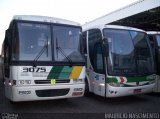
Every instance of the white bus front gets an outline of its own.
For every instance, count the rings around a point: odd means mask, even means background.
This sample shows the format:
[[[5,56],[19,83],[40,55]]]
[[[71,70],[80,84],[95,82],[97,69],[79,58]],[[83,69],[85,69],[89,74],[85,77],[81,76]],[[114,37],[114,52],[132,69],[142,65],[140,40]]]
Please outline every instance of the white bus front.
[[[86,48],[88,53],[87,54],[87,67],[86,78],[88,82],[86,82],[86,89],[89,91],[101,96],[108,97],[117,97],[138,94],[152,92],[153,88],[155,84],[155,77],[153,57],[151,52],[151,48],[145,32],[137,29],[120,26],[105,25],[107,26],[92,27],[83,33],[83,38],[88,38],[86,43],[88,47]],[[90,88],[87,88],[87,84],[88,86]]]
[[[11,24],[9,29],[7,30],[5,39],[4,44],[4,67],[5,89],[5,93],[6,97],[13,101],[43,100],[64,98],[77,97],[83,96],[84,91],[85,63],[83,57],[80,52],[79,35],[80,37],[81,27],[79,26],[47,23],[43,22],[37,22],[18,20],[13,20]]]

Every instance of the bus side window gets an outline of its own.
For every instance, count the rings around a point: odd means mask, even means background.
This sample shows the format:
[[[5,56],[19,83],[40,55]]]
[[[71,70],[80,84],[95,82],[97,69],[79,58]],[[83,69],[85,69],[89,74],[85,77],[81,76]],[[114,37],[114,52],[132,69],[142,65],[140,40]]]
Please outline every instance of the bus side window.
[[[8,77],[9,79],[9,46],[7,45],[9,45],[5,40],[4,47],[4,73],[5,77]]]
[[[81,45],[80,49],[81,47],[81,52],[85,54],[87,53],[87,44],[86,46],[87,38],[86,40],[87,36],[87,32],[83,32],[81,36],[81,42],[80,47]]]
[[[94,51],[95,55],[94,56],[94,65],[95,67],[94,68],[97,73],[99,73],[103,74],[104,72],[104,67],[103,58],[102,51],[102,47],[100,43],[97,43],[95,46]]]

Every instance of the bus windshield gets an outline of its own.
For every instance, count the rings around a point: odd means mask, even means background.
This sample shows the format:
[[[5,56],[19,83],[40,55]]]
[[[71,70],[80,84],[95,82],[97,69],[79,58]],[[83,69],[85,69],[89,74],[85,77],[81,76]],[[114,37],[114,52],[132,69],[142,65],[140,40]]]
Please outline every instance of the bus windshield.
[[[54,26],[53,29],[54,48],[54,52],[55,60],[58,61],[67,61],[69,58],[71,62],[75,61],[80,62],[84,61],[84,60],[80,52],[80,41],[79,43],[81,29],[76,27],[62,26]]]
[[[18,61],[16,60],[27,61],[33,61],[45,46],[47,46],[45,50],[41,56],[40,56],[38,60],[43,61],[51,61],[52,57],[51,56],[51,32],[50,27],[51,26],[42,24],[24,23],[18,23],[18,37],[13,39],[13,54],[12,59]]]
[[[106,29],[104,29],[104,37],[106,38],[109,48],[109,56],[107,61],[108,65],[108,73],[111,75],[145,75],[152,74],[154,70],[154,65],[152,56],[149,44],[148,45],[148,40],[145,33],[141,32],[125,30]]]
[[[52,25],[52,27],[48,24],[28,23],[18,23],[18,37],[14,39],[13,48],[13,54],[12,59],[16,61],[60,61],[69,62],[68,59],[73,62],[77,62],[84,61],[79,49],[79,37],[81,29],[80,27],[76,27],[57,25]]]

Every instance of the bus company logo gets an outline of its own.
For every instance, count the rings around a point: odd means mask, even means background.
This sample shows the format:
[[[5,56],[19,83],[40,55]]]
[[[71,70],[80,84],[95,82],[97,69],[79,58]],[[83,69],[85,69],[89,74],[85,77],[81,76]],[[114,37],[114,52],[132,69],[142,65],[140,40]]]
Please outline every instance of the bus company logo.
[[[37,72],[42,73],[46,72],[46,67],[23,67],[22,72]]]
[[[31,94],[31,91],[19,91],[18,94],[21,95],[27,95]]]
[[[2,119],[18,119],[18,114],[5,113],[2,113],[1,115]]]
[[[105,113],[105,119],[159,119],[160,118],[160,114],[158,113]]]

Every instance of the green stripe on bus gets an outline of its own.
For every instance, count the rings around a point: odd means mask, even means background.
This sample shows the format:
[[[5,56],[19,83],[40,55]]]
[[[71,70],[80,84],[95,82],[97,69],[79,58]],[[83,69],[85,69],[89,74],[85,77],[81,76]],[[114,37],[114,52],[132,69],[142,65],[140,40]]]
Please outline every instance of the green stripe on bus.
[[[109,83],[113,83],[111,82],[117,83],[119,81],[117,79],[113,77],[114,78],[110,78],[108,77],[107,79]]]
[[[53,66],[47,78],[48,79],[68,79],[71,73],[73,68],[68,66]]]
[[[47,78],[48,79],[58,79],[61,72],[63,68],[63,66],[53,66]]]
[[[58,78],[63,79],[68,79],[71,73],[73,68],[68,66],[64,66],[63,69],[62,69],[60,74]]]
[[[150,81],[154,80],[154,78],[152,79],[147,78],[147,76],[142,76],[144,77],[124,77],[127,79],[127,83],[137,82]],[[116,77],[111,77],[113,78],[109,77],[107,78],[109,82],[110,83],[114,82],[117,83],[118,81]]]
[[[150,81],[149,78],[148,80],[146,76],[143,77],[127,77],[126,76],[127,80],[128,83],[133,82],[139,82],[146,81]]]

